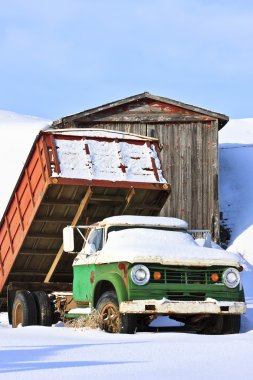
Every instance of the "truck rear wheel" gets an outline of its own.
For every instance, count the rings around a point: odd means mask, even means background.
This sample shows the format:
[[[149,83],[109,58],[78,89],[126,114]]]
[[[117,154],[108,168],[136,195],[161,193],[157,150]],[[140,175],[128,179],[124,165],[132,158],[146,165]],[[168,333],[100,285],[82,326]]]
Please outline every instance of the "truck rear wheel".
[[[35,300],[37,311],[38,324],[44,326],[51,326],[53,318],[52,307],[50,300],[47,294],[43,291],[37,291],[32,293]]]
[[[37,313],[35,301],[33,296],[31,292],[27,291],[19,291],[16,295],[13,303],[12,312],[12,327],[15,328],[19,326],[25,327],[24,326],[36,325],[37,323]]]
[[[96,307],[102,317],[104,330],[111,333],[124,333],[131,334],[135,333],[137,321],[135,316],[127,314],[123,315],[120,315],[119,310],[119,306],[116,294],[114,291],[109,291],[102,294],[97,303]]]

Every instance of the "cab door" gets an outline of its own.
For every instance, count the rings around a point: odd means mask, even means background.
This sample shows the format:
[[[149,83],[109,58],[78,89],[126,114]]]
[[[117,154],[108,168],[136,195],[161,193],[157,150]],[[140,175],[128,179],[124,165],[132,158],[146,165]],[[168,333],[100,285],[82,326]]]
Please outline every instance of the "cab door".
[[[86,242],[82,250],[77,256],[74,261],[73,266],[73,296],[75,301],[84,302],[92,302],[92,298],[93,282],[94,274],[96,267],[95,262],[96,258],[100,251],[103,247],[104,237],[104,231],[102,227],[97,229],[93,229],[89,234]]]

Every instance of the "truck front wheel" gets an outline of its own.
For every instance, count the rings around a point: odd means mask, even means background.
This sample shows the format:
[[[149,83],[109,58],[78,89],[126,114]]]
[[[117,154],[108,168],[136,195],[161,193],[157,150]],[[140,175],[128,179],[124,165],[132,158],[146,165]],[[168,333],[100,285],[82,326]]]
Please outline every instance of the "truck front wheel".
[[[12,327],[15,328],[19,326],[25,326],[36,325],[37,323],[37,313],[35,301],[33,296],[31,292],[27,291],[19,291],[16,295],[13,303],[12,310]]]
[[[112,333],[124,333],[131,334],[135,333],[137,321],[135,316],[127,314],[125,315],[120,315],[119,310],[119,306],[116,294],[114,291],[109,291],[102,294],[97,303],[96,308],[99,312],[102,318],[103,322],[103,327],[105,331]]]

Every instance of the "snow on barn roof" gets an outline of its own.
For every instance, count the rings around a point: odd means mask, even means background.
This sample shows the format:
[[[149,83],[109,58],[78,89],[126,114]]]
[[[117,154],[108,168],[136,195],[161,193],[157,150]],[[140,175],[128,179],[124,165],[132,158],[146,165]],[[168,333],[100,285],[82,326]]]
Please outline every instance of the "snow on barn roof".
[[[45,132],[55,135],[55,141],[60,168],[60,172],[53,171],[52,177],[57,177],[81,179],[94,180],[118,181],[156,183],[167,184],[162,172],[161,163],[158,154],[158,140],[147,137],[125,133],[121,133],[104,130],[94,130],[80,129],[78,130],[50,130]]]
[[[179,229],[187,229],[189,224],[185,221],[180,219],[169,217],[160,217],[144,216],[120,215],[122,216],[118,216],[110,217],[105,219],[98,224],[103,225],[105,224],[110,225],[119,225],[144,226],[163,227]]]

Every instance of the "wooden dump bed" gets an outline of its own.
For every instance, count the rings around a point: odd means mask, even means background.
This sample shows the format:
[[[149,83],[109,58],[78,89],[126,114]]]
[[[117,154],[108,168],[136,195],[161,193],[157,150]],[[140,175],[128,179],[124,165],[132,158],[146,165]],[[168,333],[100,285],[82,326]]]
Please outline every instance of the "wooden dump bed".
[[[63,252],[62,243],[62,231],[65,225],[86,224],[91,224],[109,216],[124,214],[135,215],[158,215],[169,194],[169,186],[163,177],[159,159],[159,143],[157,139],[142,138],[134,135],[112,132],[81,130],[76,131],[50,130],[41,133],[37,136],[19,179],[14,190],[0,224],[0,292],[3,301],[6,290],[6,286],[10,281],[29,282],[72,282],[72,266],[73,256]]]

